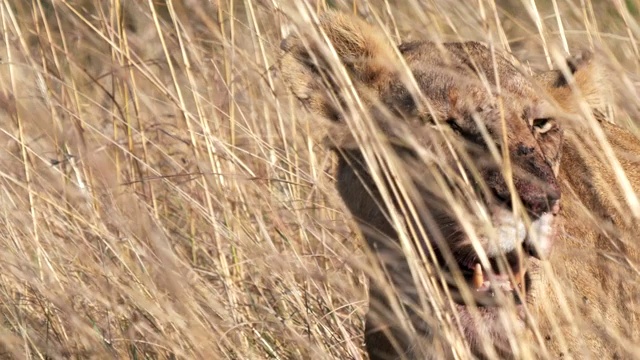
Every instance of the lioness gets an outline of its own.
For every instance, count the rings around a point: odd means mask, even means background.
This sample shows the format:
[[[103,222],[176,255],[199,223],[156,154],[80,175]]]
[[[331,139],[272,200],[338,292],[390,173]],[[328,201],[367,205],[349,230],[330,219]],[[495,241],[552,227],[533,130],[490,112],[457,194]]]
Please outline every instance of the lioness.
[[[320,19],[320,32],[289,36],[282,45],[281,73],[295,94],[311,111],[330,121],[331,145],[338,155],[337,188],[386,276],[381,280],[372,274],[365,334],[366,349],[371,359],[464,357],[455,343],[461,340],[473,356],[488,358],[591,356],[629,358],[637,354],[639,301],[636,234],[637,221],[626,216],[640,185],[640,142],[629,133],[604,121],[600,124],[633,188],[629,190],[601,149],[600,134],[592,132],[580,99],[599,107],[601,74],[588,53],[568,61],[564,71],[553,71],[531,79],[500,54],[477,42],[455,43],[408,42],[394,48],[380,31],[355,17],[330,12]],[[460,332],[461,339],[446,330],[444,322]],[[427,278],[418,274],[416,264],[425,266]],[[452,310],[443,315],[437,307]]]

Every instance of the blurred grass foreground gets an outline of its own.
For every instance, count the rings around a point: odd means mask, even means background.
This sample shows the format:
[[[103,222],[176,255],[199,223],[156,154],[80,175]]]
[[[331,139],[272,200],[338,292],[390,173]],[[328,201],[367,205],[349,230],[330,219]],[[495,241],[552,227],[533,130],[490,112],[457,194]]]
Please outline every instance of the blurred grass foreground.
[[[616,72],[617,122],[637,132],[639,55],[638,0],[529,1],[367,0],[202,0],[162,1],[0,0],[0,180],[0,358],[265,359],[363,359],[363,317],[366,307],[363,245],[332,184],[333,157],[321,146],[322,126],[289,95],[276,72],[280,40],[294,30],[302,8],[320,13],[332,7],[352,12],[387,27],[397,39],[490,40],[534,69],[550,69],[550,49],[596,48],[606,54]]]

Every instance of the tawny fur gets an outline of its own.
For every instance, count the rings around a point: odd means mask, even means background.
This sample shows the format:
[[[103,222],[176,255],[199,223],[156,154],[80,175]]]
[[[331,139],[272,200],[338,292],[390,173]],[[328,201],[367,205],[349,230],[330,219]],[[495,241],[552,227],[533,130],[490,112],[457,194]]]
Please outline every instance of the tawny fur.
[[[525,77],[503,57],[494,55],[486,46],[477,43],[435,44],[423,42],[405,43],[394,49],[381,32],[358,18],[330,12],[321,19],[320,27],[331,43],[353,86],[382,132],[390,139],[403,139],[409,132],[420,146],[438,146],[430,136],[427,122],[444,122],[451,119],[481,118],[494,143],[499,144],[506,138],[508,151],[514,164],[513,185],[525,208],[535,211],[540,197],[553,198],[558,189],[562,194],[562,209],[555,222],[556,236],[551,253],[540,265],[550,264],[556,280],[537,272],[527,296],[527,307],[534,316],[540,336],[529,335],[530,342],[551,358],[572,356],[576,358],[630,358],[638,348],[640,321],[639,261],[637,240],[640,234],[638,221],[629,217],[627,201],[609,161],[605,156],[582,111],[581,100],[599,117],[610,100],[611,92],[606,86],[606,76],[588,51],[568,60],[566,69],[540,74],[535,80]],[[408,267],[397,244],[397,235],[380,204],[379,194],[354,139],[345,124],[345,115],[350,113],[346,83],[337,74],[333,56],[319,36],[307,33],[284,40],[281,72],[293,92],[310,110],[333,123],[334,146],[340,154],[337,187],[372,249],[379,254],[385,254],[391,283],[402,292],[411,293]],[[371,284],[371,307],[367,321],[367,348],[372,359],[403,356],[417,358],[446,356],[445,345],[433,336],[432,328],[424,329],[427,345],[422,349],[388,318],[381,314],[390,301],[378,286]],[[636,194],[640,189],[640,141],[628,132],[602,120],[601,126]],[[482,179],[494,193],[508,193],[507,184],[496,178],[488,165],[481,165],[477,169]],[[551,131],[538,135],[523,117],[549,118],[553,126]],[[472,351],[479,356],[487,355],[479,348],[473,325],[463,323]],[[434,190],[427,186],[418,190],[428,206],[442,202]],[[413,90],[397,54],[402,55],[423,96]],[[412,160],[399,156],[407,165],[407,172],[424,175]],[[503,98],[500,109],[506,123],[495,120],[497,93]],[[448,210],[433,206],[431,213],[441,214],[435,222],[446,220]],[[454,235],[440,234],[452,249],[465,245],[455,243]],[[464,134],[474,131],[474,122],[461,122]],[[505,349],[496,349],[499,356],[506,358],[516,356]],[[386,326],[391,334],[372,331]],[[421,324],[413,319],[413,326],[420,328]],[[485,321],[496,320],[486,314]]]
[[[632,216],[623,190],[593,131],[585,124],[567,123],[559,178],[563,194],[562,224],[558,241],[549,260],[558,278],[563,298],[559,300],[558,293],[549,287],[539,292],[554,311],[554,320],[560,324],[560,334],[556,332],[546,316],[540,316],[542,333],[547,339],[547,345],[553,358],[571,354],[574,358],[623,359],[637,357],[640,338],[640,258],[638,240],[640,236],[640,222]],[[557,78],[553,83],[563,85],[546,87],[561,106],[571,112],[579,113],[580,101],[587,101],[597,118],[610,101],[611,89],[606,87],[609,80],[603,78],[604,69],[588,53],[585,60],[578,65],[573,76],[578,93],[571,92],[571,86],[565,82],[559,72],[554,73]],[[636,195],[640,195],[640,141],[631,133],[602,119],[597,119]],[[569,319],[557,310],[559,303],[563,303],[579,316]],[[547,80],[555,75],[551,72],[541,76]],[[563,347],[559,341],[560,336],[567,340]]]

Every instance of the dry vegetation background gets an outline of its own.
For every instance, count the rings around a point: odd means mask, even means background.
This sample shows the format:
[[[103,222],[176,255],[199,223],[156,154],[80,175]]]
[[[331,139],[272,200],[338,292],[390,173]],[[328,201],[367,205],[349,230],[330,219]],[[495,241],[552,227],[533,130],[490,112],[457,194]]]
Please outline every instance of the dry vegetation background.
[[[0,358],[116,358],[341,359],[362,358],[362,322],[366,306],[363,247],[331,184],[332,157],[319,144],[323,129],[288,93],[275,72],[280,40],[305,18],[299,14],[304,8],[319,13],[331,7],[356,12],[372,22],[386,25],[397,39],[491,40],[536,69],[550,68],[552,49],[598,48],[609,59],[618,97],[617,122],[633,128],[638,110],[636,74],[640,73],[638,0],[572,1],[334,0],[100,1],[0,0],[0,259]]]

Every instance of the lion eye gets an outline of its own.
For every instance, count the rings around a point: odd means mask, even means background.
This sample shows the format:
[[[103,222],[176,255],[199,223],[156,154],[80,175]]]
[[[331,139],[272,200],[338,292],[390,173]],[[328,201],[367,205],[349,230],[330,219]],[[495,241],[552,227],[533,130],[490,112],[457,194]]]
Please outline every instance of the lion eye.
[[[454,131],[459,134],[463,134],[463,130],[460,126],[456,121],[455,119],[451,118],[450,118],[446,120],[446,124]]]
[[[434,119],[431,115],[423,115],[418,117],[419,121],[422,125],[428,125],[435,126],[436,123]]]
[[[533,120],[533,124],[532,125],[536,132],[541,133],[545,133],[552,129],[553,125],[553,122],[551,118],[539,118]]]

